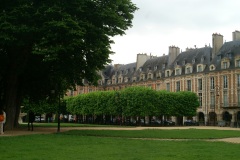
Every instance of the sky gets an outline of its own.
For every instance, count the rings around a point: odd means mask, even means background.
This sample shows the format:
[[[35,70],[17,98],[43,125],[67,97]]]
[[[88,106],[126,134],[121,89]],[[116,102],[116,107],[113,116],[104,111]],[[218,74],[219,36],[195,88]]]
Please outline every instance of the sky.
[[[158,56],[167,55],[169,46],[176,46],[180,48],[180,51],[184,52],[188,48],[201,48],[205,46],[212,46],[212,34],[217,33],[223,35],[224,42],[232,41],[232,33],[236,30],[240,31],[240,0],[131,0],[139,9],[134,13],[133,26],[127,30],[125,35],[113,37],[112,39],[116,43],[111,45],[112,50],[115,54],[109,56],[112,60],[112,64],[126,64],[136,62],[136,56],[140,53],[146,53],[149,55]]]

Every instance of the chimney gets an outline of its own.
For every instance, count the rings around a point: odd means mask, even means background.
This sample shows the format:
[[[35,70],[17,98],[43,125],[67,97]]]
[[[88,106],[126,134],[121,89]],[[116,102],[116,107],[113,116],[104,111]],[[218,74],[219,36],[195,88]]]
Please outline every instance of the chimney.
[[[232,32],[232,41],[239,41],[240,39],[240,32],[236,30],[237,31]]]
[[[171,65],[175,60],[179,54],[180,52],[180,48],[175,46],[169,46],[168,62],[168,65]]]
[[[214,33],[216,34],[212,34],[212,60],[219,51],[223,44],[223,36],[220,34]]]
[[[143,65],[147,60],[151,58],[151,56],[149,56],[146,54],[137,54],[137,63],[136,70],[138,70],[142,65],[143,67]]]

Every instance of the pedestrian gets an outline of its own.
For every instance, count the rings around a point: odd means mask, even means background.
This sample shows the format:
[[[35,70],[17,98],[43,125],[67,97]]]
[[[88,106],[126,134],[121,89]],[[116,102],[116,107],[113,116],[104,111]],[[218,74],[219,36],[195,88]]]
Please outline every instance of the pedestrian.
[[[33,132],[33,123],[35,119],[35,115],[33,111],[30,110],[28,114],[28,130],[30,130],[30,126],[31,124],[31,129]]]
[[[2,109],[0,112],[0,134],[4,134],[4,126],[5,120],[4,113],[5,113]]]

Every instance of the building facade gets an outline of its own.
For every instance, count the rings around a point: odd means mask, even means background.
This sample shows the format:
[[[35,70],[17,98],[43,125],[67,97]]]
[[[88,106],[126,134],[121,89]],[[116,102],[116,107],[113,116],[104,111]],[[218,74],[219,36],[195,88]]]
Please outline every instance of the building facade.
[[[240,31],[235,31],[232,33],[233,41],[223,43],[223,36],[219,34],[212,34],[212,47],[208,46],[201,48],[187,48],[186,51],[180,53],[180,49],[175,46],[170,46],[168,55],[164,55],[159,57],[145,54],[137,54],[137,62],[123,65],[119,64],[109,65],[103,70],[98,73],[101,75],[98,86],[90,86],[86,84],[85,86],[77,86],[75,91],[69,91],[67,95],[72,96],[99,90],[119,90],[131,86],[142,86],[149,87],[155,90],[166,90],[171,92],[184,91],[190,91],[196,93],[199,98],[200,106],[198,107],[196,116],[192,117],[170,117],[178,124],[182,124],[185,119],[193,119],[204,125],[217,125],[221,121],[225,121],[228,126],[238,126],[240,123]]]

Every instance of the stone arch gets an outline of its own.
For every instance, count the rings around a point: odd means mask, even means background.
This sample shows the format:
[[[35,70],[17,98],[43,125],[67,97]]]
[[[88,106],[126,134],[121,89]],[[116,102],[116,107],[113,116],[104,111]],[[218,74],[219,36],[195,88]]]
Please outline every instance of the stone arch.
[[[237,127],[239,127],[240,125],[240,112],[239,110],[236,114]]]
[[[209,112],[209,118],[208,125],[213,126],[215,126],[217,123],[217,116],[215,112]]]
[[[226,111],[222,113],[222,119],[226,122],[226,126],[230,126],[232,118],[232,115],[227,111]]]
[[[205,116],[203,112],[199,112],[198,115],[198,119],[199,125],[204,125],[205,123]]]

